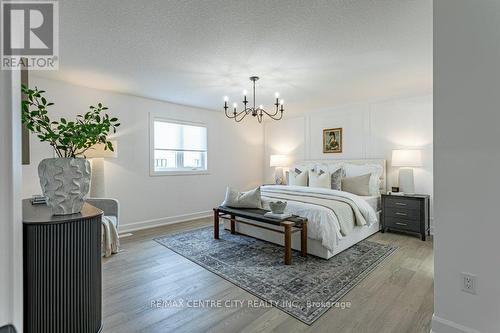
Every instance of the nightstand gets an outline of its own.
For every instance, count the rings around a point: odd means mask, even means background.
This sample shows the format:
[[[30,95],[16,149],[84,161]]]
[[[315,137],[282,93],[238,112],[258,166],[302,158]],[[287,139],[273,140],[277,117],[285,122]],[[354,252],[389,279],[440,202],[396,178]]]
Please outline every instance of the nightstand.
[[[381,221],[382,228],[380,232],[384,232],[389,229],[420,234],[423,241],[426,239],[426,233],[430,234],[429,222],[430,220],[430,196],[417,194],[409,195],[394,195],[382,194],[382,200],[381,204],[382,208]]]

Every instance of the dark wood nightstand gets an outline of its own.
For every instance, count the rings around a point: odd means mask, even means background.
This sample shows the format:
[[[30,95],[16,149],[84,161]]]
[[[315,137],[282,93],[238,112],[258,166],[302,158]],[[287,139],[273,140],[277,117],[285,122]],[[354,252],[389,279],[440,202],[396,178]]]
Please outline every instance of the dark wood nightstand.
[[[381,222],[382,226],[381,232],[384,232],[389,229],[415,233],[420,233],[422,241],[425,241],[426,237],[426,233],[430,235],[430,196],[417,194],[407,195],[394,195],[382,194],[382,200],[381,204],[382,208]]]

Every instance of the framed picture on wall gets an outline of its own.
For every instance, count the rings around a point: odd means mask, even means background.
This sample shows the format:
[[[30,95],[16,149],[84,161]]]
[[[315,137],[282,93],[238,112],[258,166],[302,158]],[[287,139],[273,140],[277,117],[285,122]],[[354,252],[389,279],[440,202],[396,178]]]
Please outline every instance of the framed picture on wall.
[[[341,153],[342,151],[343,138],[342,137],[342,128],[333,128],[331,129],[324,129],[323,132],[323,153]]]

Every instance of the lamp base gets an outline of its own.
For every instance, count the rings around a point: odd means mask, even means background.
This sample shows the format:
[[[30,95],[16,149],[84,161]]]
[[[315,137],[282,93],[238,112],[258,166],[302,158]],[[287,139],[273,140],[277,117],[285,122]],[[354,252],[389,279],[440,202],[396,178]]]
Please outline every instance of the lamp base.
[[[414,179],[413,169],[411,168],[401,168],[399,171],[399,190],[402,192],[409,194],[414,194],[415,192]]]
[[[276,167],[275,172],[275,184],[282,185],[286,184],[285,183],[283,168],[281,167]]]

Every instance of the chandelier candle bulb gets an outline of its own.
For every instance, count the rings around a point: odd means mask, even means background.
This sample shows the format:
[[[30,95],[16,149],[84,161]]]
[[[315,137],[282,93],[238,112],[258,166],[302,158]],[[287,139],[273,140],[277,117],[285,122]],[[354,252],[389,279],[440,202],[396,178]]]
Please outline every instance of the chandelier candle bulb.
[[[276,92],[275,95],[276,99],[280,98],[279,97],[279,92]]]

